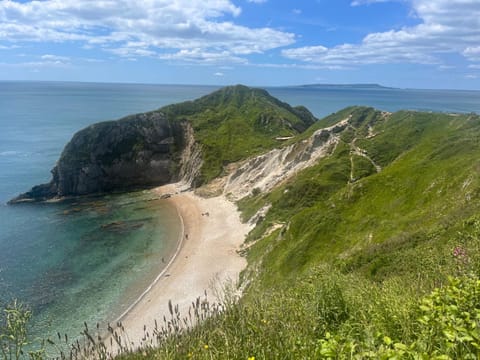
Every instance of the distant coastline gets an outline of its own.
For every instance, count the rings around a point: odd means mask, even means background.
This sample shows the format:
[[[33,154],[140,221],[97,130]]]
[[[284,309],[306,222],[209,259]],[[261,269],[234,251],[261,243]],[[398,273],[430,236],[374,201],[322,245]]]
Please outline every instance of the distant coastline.
[[[90,81],[68,80],[4,80],[0,79],[0,85],[7,84],[33,84],[59,86],[86,86],[109,87],[113,86],[128,87],[168,87],[208,89],[208,91],[214,91],[228,85],[212,84],[169,83],[127,82],[100,82]],[[309,83],[305,84],[295,84],[273,85],[258,84],[256,85],[247,84],[247,86],[264,89],[291,88],[338,89],[356,89],[400,90],[423,91],[437,91],[474,92],[480,92],[480,89],[464,88],[451,88],[405,87],[388,86],[375,83]]]
[[[306,84],[295,86],[294,87],[306,88],[327,89],[380,89],[378,90],[399,89],[392,87],[388,87],[378,84],[373,83],[343,84],[330,84],[316,83],[314,84]]]

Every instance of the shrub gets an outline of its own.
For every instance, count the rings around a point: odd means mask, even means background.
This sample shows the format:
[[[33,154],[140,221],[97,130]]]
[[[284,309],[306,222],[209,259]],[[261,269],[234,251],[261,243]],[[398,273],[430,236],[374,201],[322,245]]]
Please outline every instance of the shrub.
[[[2,358],[6,360],[19,359],[25,357],[25,348],[31,344],[28,335],[28,324],[32,316],[32,312],[24,306],[15,300],[8,304],[3,309],[3,313],[1,317],[0,334],[0,349]],[[28,354],[31,359],[43,359],[44,349],[42,345],[39,349],[29,351]]]

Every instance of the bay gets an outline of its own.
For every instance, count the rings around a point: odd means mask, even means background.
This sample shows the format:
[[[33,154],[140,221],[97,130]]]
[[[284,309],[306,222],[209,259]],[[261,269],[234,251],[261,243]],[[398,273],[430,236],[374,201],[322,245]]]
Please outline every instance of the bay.
[[[152,110],[167,104],[196,98],[211,91],[210,87],[161,86],[117,84],[53,83],[47,82],[0,82],[0,304],[17,298],[34,311],[33,333],[45,337],[57,332],[78,335],[85,321],[91,326],[98,322],[112,321],[135,300],[156,277],[175,250],[180,230],[180,222],[175,209],[148,192],[141,192],[84,199],[54,204],[24,204],[16,206],[5,205],[9,199],[37,184],[49,181],[50,173],[64,146],[76,131],[94,122],[116,119],[129,114]]]

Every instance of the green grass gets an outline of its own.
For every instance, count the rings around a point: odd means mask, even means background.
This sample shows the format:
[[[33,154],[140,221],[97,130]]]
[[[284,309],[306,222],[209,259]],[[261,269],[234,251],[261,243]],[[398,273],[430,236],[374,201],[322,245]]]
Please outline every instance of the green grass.
[[[249,236],[248,268],[242,276],[251,282],[242,300],[174,342],[151,350],[150,356],[181,358],[191,356],[199,359],[218,358],[246,359],[351,358],[465,358],[478,356],[478,319],[480,304],[478,290],[480,231],[479,154],[480,120],[476,117],[401,112],[385,118],[373,109],[353,108],[352,128],[345,132],[333,155],[301,173],[269,194],[258,194],[242,200],[239,205],[246,219],[268,203],[272,208]],[[379,174],[364,157],[352,155],[350,145],[354,139],[382,169]],[[284,224],[283,228],[267,235],[263,234],[274,224]],[[346,112],[332,116],[339,121],[347,116]],[[355,182],[349,181],[353,163]],[[369,136],[368,127],[373,127],[374,137]],[[463,255],[454,255],[460,248]]]
[[[200,326],[147,352],[150,357],[182,359],[190,356],[197,359],[272,359],[327,358],[331,359],[398,358],[474,358],[478,357],[480,300],[478,277],[480,273],[480,160],[480,119],[476,116],[455,116],[409,112],[400,112],[387,116],[370,108],[351,108],[322,120],[323,125],[331,125],[351,115],[350,127],[342,129],[341,140],[332,155],[300,173],[268,194],[256,193],[238,203],[246,220],[268,203],[272,207],[246,239],[251,245],[246,254],[249,265],[242,277],[249,284],[242,299],[226,306],[225,311],[212,317]],[[364,150],[383,170],[378,174],[369,159],[352,153],[352,143]],[[316,124],[299,137],[314,131],[320,124]],[[272,226],[279,224],[282,228],[267,233]]]
[[[476,359],[480,354],[480,144],[480,118],[475,115],[454,116],[442,114],[403,112],[387,115],[373,109],[354,107],[332,115],[297,137],[301,139],[317,129],[350,117],[350,126],[337,129],[341,140],[331,155],[299,173],[269,193],[256,192],[237,203],[245,221],[266,205],[271,208],[247,237],[248,249],[244,252],[249,265],[242,275],[244,293],[241,299],[235,298],[229,290],[221,304],[199,301],[191,311],[202,320],[198,326],[182,329],[177,326],[187,314],[173,314],[151,338],[151,345],[141,351],[123,354],[124,359],[156,358],[161,359],[415,359]],[[383,169],[378,173],[370,160],[353,152],[355,145]]]
[[[250,240],[258,240],[271,223],[288,222],[288,229],[283,235],[283,240],[263,259],[265,278],[274,282],[285,276],[294,276],[313,265],[337,257],[347,257],[358,249],[384,243],[397,242],[399,238],[427,240],[430,234],[436,234],[438,242],[452,235],[463,220],[475,214],[479,207],[479,180],[475,175],[478,171],[480,147],[474,139],[480,136],[480,125],[465,126],[466,117],[449,117],[445,115],[420,114],[421,121],[406,122],[407,129],[402,132],[398,124],[403,117],[401,113],[377,124],[378,135],[368,139],[357,135],[357,146],[364,148],[374,160],[385,166],[379,175],[362,158],[354,157],[354,173],[360,169],[360,179],[350,184],[349,177],[352,164],[348,144],[340,143],[333,155],[299,174],[296,178],[270,194],[244,200],[239,208],[252,210],[270,202],[273,206],[262,223],[250,236]],[[376,145],[386,149],[380,157],[370,150]],[[411,135],[428,131],[428,135],[413,140]],[[387,126],[394,126],[395,138]]]
[[[283,144],[275,138],[295,136],[306,130],[316,119],[305,107],[293,107],[274,98],[263,90],[238,85],[221,89],[197,100],[168,106],[159,110],[175,121],[189,121],[194,128],[196,140],[201,144],[204,163],[201,170],[201,178],[196,180],[200,183],[205,183],[223,174],[224,166]]]

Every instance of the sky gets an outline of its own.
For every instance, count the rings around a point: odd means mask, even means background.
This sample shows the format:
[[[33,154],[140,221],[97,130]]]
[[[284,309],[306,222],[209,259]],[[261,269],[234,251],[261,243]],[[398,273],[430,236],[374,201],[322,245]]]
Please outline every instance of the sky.
[[[142,0],[0,0],[0,80],[31,80],[223,85],[240,83],[253,86],[278,86],[323,83],[332,84],[375,83],[391,87],[440,89],[480,89],[480,0]]]

